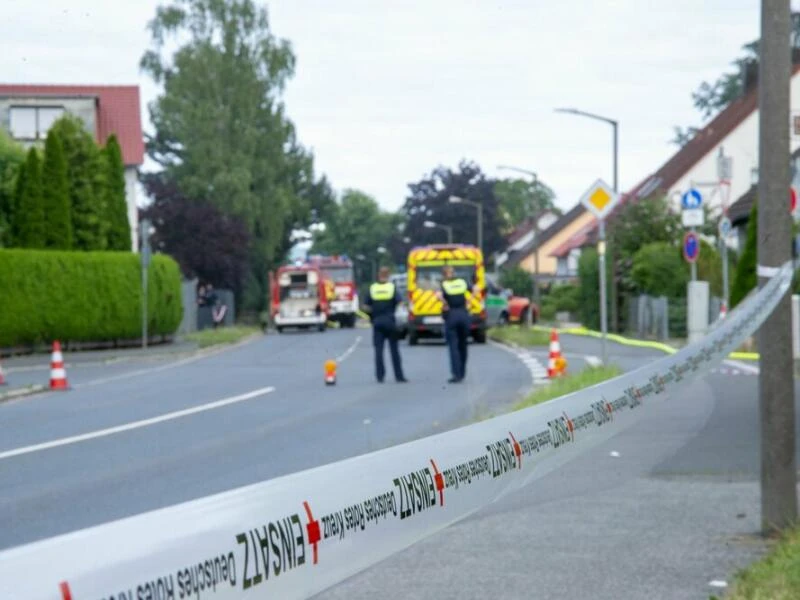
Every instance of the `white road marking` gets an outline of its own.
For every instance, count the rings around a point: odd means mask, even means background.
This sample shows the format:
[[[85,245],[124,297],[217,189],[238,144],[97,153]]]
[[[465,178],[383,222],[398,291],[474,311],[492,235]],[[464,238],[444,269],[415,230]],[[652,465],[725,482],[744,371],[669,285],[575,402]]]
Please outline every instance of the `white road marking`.
[[[717,588],[726,588],[728,584],[727,583],[726,581],[722,580],[712,580],[709,582],[709,586]]]
[[[76,443],[107,436],[144,427],[219,408],[268,394],[275,391],[275,387],[265,387],[253,391],[204,404],[142,420],[132,422],[117,426],[73,436],[57,439],[51,441],[0,452],[0,460]]]
[[[340,363],[347,359],[355,350],[361,341],[361,336],[357,336],[355,340],[348,349],[339,356],[335,358],[336,363]]]
[[[488,341],[491,345],[513,355],[523,363],[528,370],[531,377],[532,383],[535,386],[549,384],[550,380],[547,376],[547,370],[541,363],[532,353],[517,345],[509,346],[490,340]]]
[[[602,361],[599,357],[591,355],[587,355],[583,357],[585,361],[589,366],[594,368],[602,366]]]
[[[729,365],[735,367],[746,372],[750,374],[759,374],[760,371],[758,367],[742,362],[728,359],[723,362]]]

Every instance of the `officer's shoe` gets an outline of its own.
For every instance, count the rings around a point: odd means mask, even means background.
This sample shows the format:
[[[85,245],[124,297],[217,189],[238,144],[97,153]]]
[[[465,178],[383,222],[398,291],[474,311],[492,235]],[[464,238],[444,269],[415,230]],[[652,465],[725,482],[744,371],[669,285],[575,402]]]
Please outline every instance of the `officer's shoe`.
[[[396,382],[399,383],[407,383],[408,381],[408,379],[407,379],[403,377],[403,378],[396,379]]]
[[[453,377],[448,380],[448,383],[461,383],[463,380],[463,378],[462,378]]]

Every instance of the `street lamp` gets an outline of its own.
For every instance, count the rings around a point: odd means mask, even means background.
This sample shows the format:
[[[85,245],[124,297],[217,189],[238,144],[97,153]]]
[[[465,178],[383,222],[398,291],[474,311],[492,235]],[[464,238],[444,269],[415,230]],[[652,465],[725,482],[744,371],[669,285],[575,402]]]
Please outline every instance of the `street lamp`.
[[[483,253],[483,217],[482,204],[478,202],[468,200],[458,196],[451,195],[449,198],[449,202],[453,204],[466,204],[475,207],[477,211],[477,233],[478,237],[477,242],[478,247]]]
[[[453,244],[453,227],[445,225],[438,224],[429,220],[424,222],[424,226],[427,228],[440,228],[446,230],[448,240],[448,244]]]
[[[607,356],[606,351],[607,325],[606,289],[605,226],[604,219],[599,219],[599,230],[599,253],[600,287],[600,302],[603,362],[606,363]],[[582,111],[575,108],[556,108],[556,112],[578,115],[610,124],[613,130],[613,193],[618,194],[618,122],[614,119]],[[612,319],[616,324],[616,303],[615,294],[616,286],[612,285]]]
[[[534,244],[534,263],[533,286],[533,301],[538,307],[540,303],[540,292],[538,283],[539,269],[539,249]],[[496,167],[500,170],[510,170],[526,174],[533,178],[532,186],[538,185],[538,176],[535,172],[525,169],[513,166],[503,165]],[[538,215],[534,214],[533,197],[531,203],[530,217],[532,221],[532,228],[534,236],[533,242],[536,243],[539,234],[538,223]],[[533,318],[533,311],[528,311],[528,319],[532,324]]]

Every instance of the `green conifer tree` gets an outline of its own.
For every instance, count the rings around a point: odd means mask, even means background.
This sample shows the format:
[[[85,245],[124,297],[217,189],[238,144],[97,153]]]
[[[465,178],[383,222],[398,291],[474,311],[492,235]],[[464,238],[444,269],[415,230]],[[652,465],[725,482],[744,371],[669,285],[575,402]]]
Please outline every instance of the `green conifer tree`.
[[[51,129],[47,136],[42,171],[42,188],[45,228],[45,247],[49,249],[62,249],[67,250],[72,248],[72,228],[69,193],[69,181],[67,171],[67,165],[61,140],[57,130]]]

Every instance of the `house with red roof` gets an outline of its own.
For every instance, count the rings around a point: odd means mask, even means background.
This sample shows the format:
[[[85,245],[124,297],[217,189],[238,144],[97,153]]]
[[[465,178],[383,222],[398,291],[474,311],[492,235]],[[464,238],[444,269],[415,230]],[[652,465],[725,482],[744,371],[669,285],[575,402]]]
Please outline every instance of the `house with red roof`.
[[[131,247],[136,249],[137,214],[136,189],[138,178],[138,170],[144,162],[144,143],[141,118],[140,94],[138,86],[95,85],[56,85],[0,84],[0,125],[16,140],[26,146],[42,143],[51,125],[63,114],[70,113],[80,118],[100,145],[104,144],[111,134],[116,134],[120,144],[125,167],[126,195],[129,221],[132,233]]]
[[[726,211],[734,201],[746,195],[757,179],[759,122],[757,79],[757,70],[752,68],[743,73],[743,94],[731,103],[663,164],[621,197],[620,205],[654,197],[665,197],[676,210],[680,210],[680,198],[683,192],[694,186],[700,190],[714,218]],[[790,127],[791,153],[800,148],[800,52],[795,51],[791,88],[791,122],[786,125]],[[594,245],[597,240],[597,222],[588,223],[553,251],[553,257],[562,262],[585,246]],[[738,237],[734,236],[730,242],[737,246]]]

